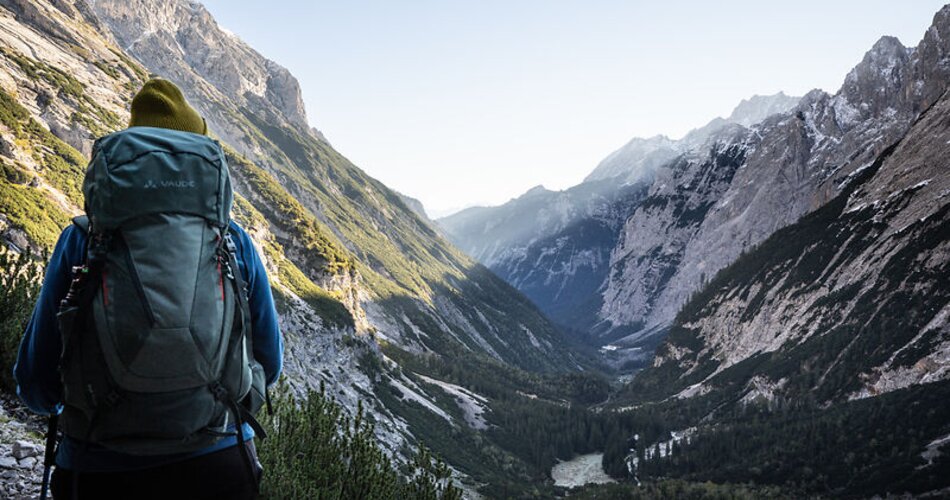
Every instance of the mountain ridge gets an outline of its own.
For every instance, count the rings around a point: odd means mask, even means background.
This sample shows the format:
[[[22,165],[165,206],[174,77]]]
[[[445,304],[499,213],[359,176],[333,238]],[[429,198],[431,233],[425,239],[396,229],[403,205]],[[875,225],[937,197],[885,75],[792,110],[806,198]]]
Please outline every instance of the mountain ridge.
[[[636,138],[607,157],[582,184],[562,191],[548,191],[539,185],[502,206],[472,208],[438,220],[448,236],[464,250],[525,293],[540,306],[544,312],[573,333],[578,340],[600,345],[604,342],[589,332],[603,330],[599,324],[598,311],[603,308],[602,295],[609,272],[611,253],[617,245],[624,222],[646,196],[647,187],[656,182],[656,169],[703,147],[711,147],[717,138],[746,127],[718,117],[675,142],[661,135],[648,139]],[[779,94],[752,98],[758,107],[750,110],[750,101],[745,100],[734,109],[731,119],[759,120],[772,109],[782,109],[800,99]],[[600,178],[610,165],[623,165],[618,177]]]
[[[689,182],[690,168],[672,174],[668,181],[656,183],[650,199],[626,221],[625,235],[612,258],[612,270],[601,315],[612,327],[642,324],[648,331],[669,323],[685,300],[709,277],[777,229],[791,223],[832,198],[849,175],[868,163],[906,131],[915,115],[932,103],[933,94],[946,86],[941,74],[929,74],[922,69],[945,67],[941,60],[921,59],[920,51],[944,58],[947,53],[938,33],[947,29],[947,8],[938,13],[918,49],[906,49],[893,37],[882,37],[848,75],[840,91],[833,96],[817,90],[807,94],[790,114],[767,120],[758,127],[754,136],[734,136],[732,142],[749,140],[749,157],[725,192],[689,191],[690,202],[709,205],[709,211],[692,225],[678,230],[670,227],[671,212],[652,210],[668,202],[681,209],[687,206],[676,202],[672,185]],[[651,259],[639,264],[634,260],[653,251],[674,258],[657,269]],[[670,230],[683,235],[685,245],[676,249],[669,248]],[[672,273],[667,280],[662,273]]]
[[[801,397],[801,391],[817,392],[819,401],[844,401],[870,397],[915,385],[950,379],[950,322],[947,317],[950,298],[940,280],[949,270],[950,248],[945,237],[950,220],[950,178],[940,174],[945,165],[950,138],[944,123],[950,112],[950,94],[946,93],[917,119],[908,134],[883,151],[872,164],[854,174],[833,201],[777,232],[715,276],[678,314],[673,330],[639,384],[649,384],[649,378],[664,377],[665,392],[681,398],[699,397],[712,391],[736,391],[744,400]],[[742,363],[751,365],[739,379],[726,373]]]

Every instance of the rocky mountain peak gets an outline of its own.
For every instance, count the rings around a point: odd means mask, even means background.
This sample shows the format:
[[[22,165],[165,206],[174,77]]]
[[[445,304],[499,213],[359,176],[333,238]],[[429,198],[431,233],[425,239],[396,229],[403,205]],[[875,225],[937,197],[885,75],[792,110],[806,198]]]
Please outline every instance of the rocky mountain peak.
[[[691,130],[682,139],[674,140],[661,134],[648,138],[634,138],[622,147],[609,155],[585,178],[584,182],[607,179],[624,175],[625,182],[635,182],[645,180],[655,172],[657,168],[684,153],[699,149],[705,149],[708,143],[716,137],[723,135],[724,130],[729,134],[735,133],[729,125],[737,125],[743,127],[751,127],[776,114],[787,112],[796,106],[801,98],[780,93],[770,95],[755,95],[748,99],[742,100],[733,110],[728,118],[717,117],[701,127]]]
[[[908,101],[914,104],[914,112],[920,112],[927,108],[943,94],[945,86],[942,82],[950,81],[950,5],[947,5],[935,14],[932,24],[925,33],[912,56],[914,60],[913,71],[905,92]]]
[[[544,186],[539,184],[533,187],[524,193],[521,197],[524,198],[543,194],[549,192]]]
[[[928,35],[932,32],[938,35],[943,34],[950,34],[950,3],[939,10],[935,15],[930,28],[929,28],[927,33]],[[941,37],[942,39],[947,40],[947,37]]]
[[[675,141],[663,135],[657,135],[649,138],[635,137],[622,147],[609,155],[585,178],[584,182],[606,179],[626,174],[628,180],[635,180],[675,156]]]
[[[884,36],[876,42],[865,55],[862,61],[851,70],[846,77],[839,94],[850,103],[856,106],[864,118],[876,116],[890,108],[898,107],[903,100],[901,94],[909,74],[910,55],[913,50],[905,47],[896,37]]]
[[[904,55],[908,49],[899,39],[893,36],[885,35],[880,38],[871,48],[867,53],[865,57],[874,61],[883,62],[892,61]]]
[[[137,57],[162,76],[183,81],[185,87],[192,87],[190,80],[200,77],[236,104],[281,117],[301,129],[309,129],[299,83],[286,68],[264,57],[233,34],[220,27],[204,6],[197,2],[182,0],[155,2],[144,0],[98,0],[91,4],[96,13],[110,28],[119,45]],[[196,75],[189,75],[181,70],[183,66],[191,69]]]
[[[792,108],[798,103],[801,98],[787,95],[781,90],[777,93],[772,95],[754,95],[748,99],[743,99],[734,109],[730,115],[726,120],[728,122],[739,124],[745,127],[750,127],[762,121],[766,118],[772,115],[785,112]]]

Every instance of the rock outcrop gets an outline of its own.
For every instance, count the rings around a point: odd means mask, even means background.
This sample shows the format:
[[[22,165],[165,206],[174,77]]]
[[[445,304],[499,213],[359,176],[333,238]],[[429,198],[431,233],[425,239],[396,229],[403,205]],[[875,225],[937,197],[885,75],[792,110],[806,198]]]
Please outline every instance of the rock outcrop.
[[[144,63],[152,73],[172,79],[187,90],[189,98],[211,122],[214,130],[232,144],[241,144],[240,136],[228,134],[233,116],[228,116],[226,107],[247,108],[256,113],[278,117],[297,129],[310,132],[298,81],[288,70],[264,57],[236,36],[220,28],[207,9],[197,1],[154,2],[145,0],[97,0],[91,3],[96,14],[109,29],[122,49]],[[222,100],[231,105],[222,108]]]

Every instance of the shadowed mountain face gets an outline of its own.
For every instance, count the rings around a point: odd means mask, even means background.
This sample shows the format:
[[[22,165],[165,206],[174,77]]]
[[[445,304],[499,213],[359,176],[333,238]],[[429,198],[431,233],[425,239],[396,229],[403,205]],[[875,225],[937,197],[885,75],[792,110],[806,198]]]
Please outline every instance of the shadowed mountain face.
[[[524,293],[552,319],[570,329],[581,330],[590,326],[583,318],[590,318],[601,306],[596,299],[609,267],[610,250],[615,246],[623,218],[645,195],[648,184],[641,182],[628,185],[618,185],[612,181],[596,181],[583,184],[562,192],[554,192],[538,187],[501,207],[468,209],[438,222],[450,237],[501,277]]]

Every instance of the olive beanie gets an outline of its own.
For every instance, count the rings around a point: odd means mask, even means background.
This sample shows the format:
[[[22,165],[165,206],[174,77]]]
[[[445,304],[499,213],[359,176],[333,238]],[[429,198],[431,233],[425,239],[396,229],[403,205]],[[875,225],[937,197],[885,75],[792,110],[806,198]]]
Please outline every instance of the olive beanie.
[[[142,88],[132,99],[129,127],[140,126],[145,126],[165,128],[207,135],[207,126],[205,121],[195,109],[190,106],[179,88],[169,81],[158,78],[153,78],[146,82]]]

